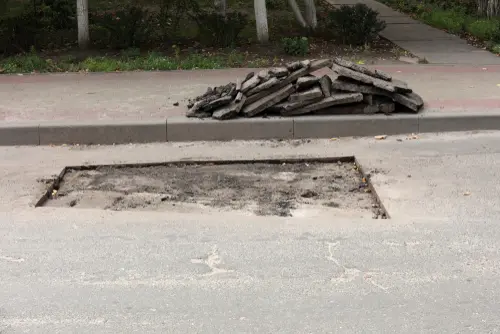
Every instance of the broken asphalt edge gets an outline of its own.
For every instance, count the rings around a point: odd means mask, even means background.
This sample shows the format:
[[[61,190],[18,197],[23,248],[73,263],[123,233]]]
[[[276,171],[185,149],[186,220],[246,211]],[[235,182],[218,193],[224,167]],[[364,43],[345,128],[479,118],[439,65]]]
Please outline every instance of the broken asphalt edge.
[[[138,143],[194,141],[262,140],[269,139],[300,139],[309,138],[314,139],[344,137],[365,137],[379,135],[397,135],[415,133],[470,131],[489,130],[500,130],[500,112],[472,111],[474,112],[425,112],[421,114],[367,115],[333,115],[285,117],[253,118],[245,118],[223,121],[208,119],[193,119],[182,116],[168,118],[164,120],[142,121],[47,122],[0,123],[0,146],[43,145],[78,144],[83,145],[104,145]]]

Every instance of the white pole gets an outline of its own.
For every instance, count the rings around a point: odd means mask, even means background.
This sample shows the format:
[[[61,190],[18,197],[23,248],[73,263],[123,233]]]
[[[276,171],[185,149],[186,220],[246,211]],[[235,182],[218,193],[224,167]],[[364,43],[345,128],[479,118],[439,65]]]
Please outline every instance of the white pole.
[[[267,15],[266,4],[265,0],[254,0],[254,4],[256,24],[257,38],[260,43],[267,43],[269,40]]]
[[[88,7],[88,0],[77,0],[77,13],[78,35],[78,42],[80,49],[87,49],[89,45],[90,41],[89,32]]]

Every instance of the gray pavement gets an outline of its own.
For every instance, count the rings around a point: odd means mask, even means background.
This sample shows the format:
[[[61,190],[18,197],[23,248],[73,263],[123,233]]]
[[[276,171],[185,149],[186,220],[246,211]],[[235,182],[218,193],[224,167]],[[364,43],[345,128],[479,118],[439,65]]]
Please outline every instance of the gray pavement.
[[[456,36],[432,27],[415,20],[404,14],[394,10],[387,6],[374,0],[341,0],[337,1],[331,0],[329,2],[339,5],[345,4],[350,5],[360,2],[379,12],[381,19],[385,20],[387,25],[380,35],[385,38],[416,56],[433,64],[500,64],[500,57],[497,56],[487,51],[470,45],[465,41]]]
[[[77,124],[82,122],[115,120],[134,121],[155,121],[184,114],[187,99],[201,94],[210,86],[225,84],[244,77],[250,69],[229,69],[223,70],[156,72],[140,72],[97,74],[66,74],[46,75],[0,76],[0,123],[6,124],[16,122],[41,121],[39,122],[68,121]],[[387,66],[381,65],[375,67],[392,74],[396,78],[407,81],[411,88],[425,99],[427,111],[473,111],[500,110],[500,66],[425,66],[419,65]],[[180,102],[180,107],[173,106],[175,102]],[[318,73],[328,73],[328,69]]]
[[[391,137],[385,140],[359,139],[208,143],[178,143],[115,146],[9,147],[0,149],[0,333],[219,333],[223,332],[340,333],[495,333],[500,331],[498,312],[500,256],[497,245],[500,235],[498,202],[500,151],[500,132]],[[337,218],[321,213],[300,217],[282,218],[256,217],[233,212],[186,214],[41,208],[31,208],[45,186],[36,180],[56,174],[66,165],[129,162],[152,162],[188,159],[220,159],[334,156],[355,154],[364,169],[372,173],[376,190],[392,217],[388,220],[364,220],[354,214],[349,218]]]

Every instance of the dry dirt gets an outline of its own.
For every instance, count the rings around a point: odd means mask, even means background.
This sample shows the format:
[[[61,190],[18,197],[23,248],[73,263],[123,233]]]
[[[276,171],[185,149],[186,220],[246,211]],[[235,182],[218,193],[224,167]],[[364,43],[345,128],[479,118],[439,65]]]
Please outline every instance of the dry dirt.
[[[136,210],[193,212],[238,210],[247,214],[285,216],[309,216],[327,211],[333,213],[331,217],[356,214],[369,217],[379,216],[381,212],[358,171],[353,163],[284,163],[278,164],[253,163],[249,164],[224,164],[168,165],[145,167],[101,167],[89,170],[71,170],[67,171],[55,195],[44,205],[55,207],[93,208],[113,210]]]

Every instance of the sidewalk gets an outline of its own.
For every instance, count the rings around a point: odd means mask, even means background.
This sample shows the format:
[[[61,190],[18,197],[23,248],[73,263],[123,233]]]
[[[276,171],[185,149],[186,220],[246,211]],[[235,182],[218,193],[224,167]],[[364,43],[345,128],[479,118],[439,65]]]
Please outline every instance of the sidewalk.
[[[29,121],[97,121],[101,120],[148,121],[161,120],[169,117],[183,115],[187,99],[203,93],[208,86],[220,85],[243,77],[251,70],[245,69],[227,69],[229,70],[154,72],[139,72],[96,74],[62,74],[46,75],[0,76],[0,124]],[[426,103],[424,112],[500,111],[500,66],[452,66],[412,65],[392,66],[377,67],[408,83],[413,90],[421,95]],[[174,106],[175,101],[179,103],[180,107]]]
[[[364,3],[369,7],[379,12],[381,19],[385,20],[387,24],[386,28],[380,35],[402,48],[408,51],[418,57],[424,59],[433,64],[471,64],[500,65],[500,58],[488,51],[476,48],[470,45],[465,41],[456,36],[447,33],[443,31],[429,26],[413,19],[406,15],[396,11],[383,4],[373,0],[344,0],[336,1],[330,0],[330,2],[340,6],[344,4],[348,5],[352,5],[356,3]]]

